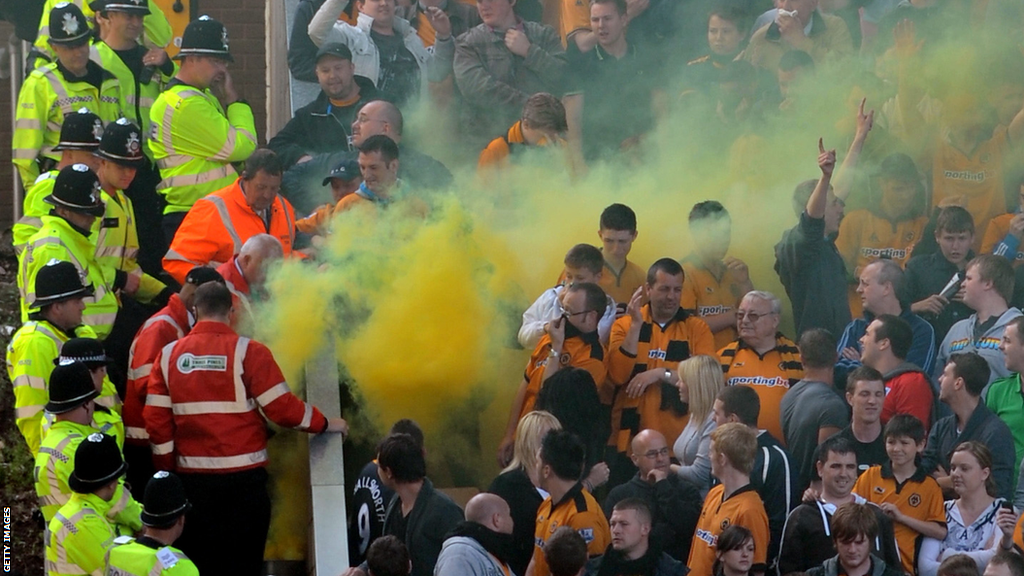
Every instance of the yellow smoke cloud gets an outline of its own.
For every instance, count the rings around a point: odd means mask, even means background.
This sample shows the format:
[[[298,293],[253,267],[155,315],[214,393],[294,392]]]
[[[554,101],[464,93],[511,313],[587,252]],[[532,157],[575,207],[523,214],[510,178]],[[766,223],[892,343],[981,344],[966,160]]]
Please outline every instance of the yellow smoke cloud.
[[[629,258],[644,268],[660,257],[684,258],[693,249],[686,222],[692,204],[709,198],[721,201],[732,215],[732,255],[747,262],[755,287],[779,294],[788,309],[788,301],[775,273],[773,246],[796,221],[790,198],[795,184],[821,175],[816,165],[818,137],[843,158],[852,136],[854,108],[862,96],[876,112],[876,130],[870,135],[848,210],[870,206],[869,177],[875,163],[902,146],[887,130],[893,123],[893,85],[865,78],[849,64],[819,67],[813,79],[795,86],[797,106],[781,115],[769,115],[752,130],[736,131],[711,121],[715,107],[700,107],[696,100],[683,100],[635,154],[625,154],[617,162],[592,165],[585,176],[572,176],[560,151],[527,151],[514,167],[484,178],[470,168],[458,172],[454,191],[419,195],[381,211],[367,206],[339,216],[321,257],[324,267],[296,261],[285,262],[272,275],[268,286],[274,298],[258,311],[257,338],[270,345],[291,383],[301,383],[301,366],[323,348],[330,334],[344,372],[355,385],[377,430],[385,430],[397,418],[414,418],[425,428],[431,475],[439,483],[471,483],[483,488],[497,472],[493,457],[529,352],[513,347],[523,309],[558,278],[565,252],[580,241],[597,245],[598,216],[612,202],[626,203],[637,212],[639,235]],[[455,144],[437,132],[438,117],[422,112],[407,119],[407,143],[446,162],[457,156]],[[968,74],[950,69],[977,59],[966,54],[944,60],[962,46],[936,50],[916,77],[966,79]],[[982,103],[986,97],[984,83],[962,83],[947,79],[938,86],[956,85]],[[275,518],[275,534],[284,534],[303,523]],[[289,481],[301,486],[301,467],[286,466]],[[274,553],[302,551],[304,544],[288,541]],[[288,514],[297,515],[306,508],[300,501],[287,503]],[[792,335],[792,321],[787,312],[782,329]],[[962,99],[950,101],[954,109],[962,108]]]

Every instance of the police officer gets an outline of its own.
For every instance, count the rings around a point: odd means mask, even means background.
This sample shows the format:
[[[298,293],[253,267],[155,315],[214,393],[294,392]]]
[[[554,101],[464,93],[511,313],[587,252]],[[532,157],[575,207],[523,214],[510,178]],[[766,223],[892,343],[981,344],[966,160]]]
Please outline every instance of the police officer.
[[[174,58],[181,60],[181,68],[151,109],[152,132],[148,145],[161,172],[162,179],[156,190],[166,199],[163,222],[165,238],[169,244],[189,208],[200,198],[232,184],[237,176],[229,163],[244,161],[257,147],[257,135],[252,111],[247,103],[239,99],[226,64],[234,61],[229,52],[227,31],[222,23],[204,16],[190,23],[183,34],[181,48]]]
[[[144,140],[150,133],[150,110],[159,95],[175,73],[175,66],[162,48],[148,48],[138,41],[145,19],[156,13],[163,18],[155,4],[151,6],[148,0],[96,0],[89,5],[95,10],[101,41],[93,44],[90,58],[117,77],[120,87],[120,108],[125,117],[141,129],[142,151],[150,155]],[[132,200],[138,221],[140,252],[138,259],[140,266],[148,273],[158,275],[160,270],[160,261],[167,248],[160,225],[163,207],[156,192],[160,177],[150,157],[138,165],[136,177],[124,192]]]
[[[71,263],[54,260],[41,267],[35,277],[33,312],[11,339],[6,356],[8,375],[14,387],[16,423],[33,455],[38,452],[42,433],[43,409],[48,400],[46,384],[54,368],[54,360],[58,358],[64,344],[74,336],[96,336],[90,327],[82,325],[84,299],[93,293],[92,288],[83,285],[77,269]],[[105,385],[99,400],[109,407],[115,405],[117,394],[113,385]]]
[[[24,187],[30,186],[42,172],[49,170],[59,159],[53,151],[59,140],[60,128],[66,116],[84,106],[96,112],[104,123],[111,122],[120,117],[119,104],[119,87],[117,79],[94,62],[89,60],[89,44],[92,32],[82,11],[74,4],[60,3],[49,14],[51,34],[49,41],[57,56],[57,61],[34,70],[26,79],[19,94],[12,148],[13,163],[17,166]]]
[[[115,441],[112,437],[96,432],[86,437],[79,445],[74,454],[74,469],[69,477],[68,484],[73,493],[66,504],[60,508],[48,525],[48,534],[45,561],[48,576],[80,575],[102,573],[105,566],[105,557],[118,535],[115,525],[109,520],[108,515],[116,503],[115,496],[121,486],[119,481],[127,468]]]
[[[95,171],[100,161],[94,154],[98,147],[103,131],[103,124],[100,118],[87,108],[82,108],[65,117],[60,133],[60,138],[57,146],[53,148],[53,152],[60,152],[60,159],[55,168],[40,175],[26,192],[23,203],[23,216],[12,228],[13,239],[16,255],[20,255],[30,238],[41,226],[41,217],[49,211],[49,206],[42,200],[52,192],[54,181],[59,170],[69,165],[78,163],[85,164]]]
[[[107,576],[198,576],[199,572],[194,563],[183,553],[172,546],[184,529],[186,514],[191,508],[181,481],[175,474],[159,470],[148,482],[145,490],[144,509],[141,516],[144,526],[142,535],[136,539],[119,538],[108,556]]]
[[[98,431],[95,427],[96,411],[103,408],[95,403],[99,393],[89,369],[83,362],[67,361],[53,369],[49,384],[50,399],[46,405],[46,413],[56,419],[46,432],[40,451],[35,460],[35,486],[41,511],[46,522],[50,522],[61,507],[69,501],[72,491],[69,485],[69,479],[73,471],[74,456],[79,445],[86,437]],[[120,530],[130,533],[141,528],[139,516],[141,508],[131,497],[123,484],[115,493],[108,517]]]
[[[58,366],[78,362],[88,367],[95,389],[100,392],[113,386],[107,375],[107,367],[111,360],[106,354],[102,342],[92,337],[75,337],[67,341],[61,348],[59,357],[54,360],[54,365]],[[125,438],[125,428],[121,416],[122,405],[119,401],[119,394],[108,399],[115,404],[109,403],[107,397],[103,398],[94,410],[91,426],[100,432],[114,437],[122,450]],[[47,410],[43,422],[43,435],[45,439],[54,420]]]
[[[62,169],[56,178],[53,192],[43,200],[53,206],[50,214],[42,218],[43,226],[30,240],[20,259],[18,276],[19,288],[22,292],[22,319],[27,321],[29,307],[35,301],[34,286],[36,273],[51,260],[68,261],[74,264],[80,276],[96,290],[85,298],[84,323],[91,327],[98,338],[103,339],[110,335],[120,305],[114,291],[124,288],[125,277],[107,277],[95,257],[95,246],[90,236],[93,223],[104,214],[104,205],[100,198],[100,185],[97,177],[86,165],[76,164]]]
[[[55,6],[67,0],[46,0],[43,6],[37,34],[33,47],[27,58],[27,70],[31,70],[52,61],[53,56],[48,44],[50,36],[50,27],[47,15],[51,13]],[[166,17],[155,4],[150,13],[143,18],[141,34],[142,41],[146,46],[164,48],[170,43],[173,33],[172,27]],[[82,0],[73,0],[74,4],[81,9],[87,19],[93,19],[96,8]]]

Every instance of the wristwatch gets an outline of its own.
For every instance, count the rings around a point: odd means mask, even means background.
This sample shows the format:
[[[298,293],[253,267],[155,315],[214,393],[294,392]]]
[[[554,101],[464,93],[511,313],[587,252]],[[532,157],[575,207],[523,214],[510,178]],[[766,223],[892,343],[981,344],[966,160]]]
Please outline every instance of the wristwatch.
[[[666,368],[664,372],[664,378],[666,382],[666,383],[670,383],[672,380],[672,374],[670,370]]]

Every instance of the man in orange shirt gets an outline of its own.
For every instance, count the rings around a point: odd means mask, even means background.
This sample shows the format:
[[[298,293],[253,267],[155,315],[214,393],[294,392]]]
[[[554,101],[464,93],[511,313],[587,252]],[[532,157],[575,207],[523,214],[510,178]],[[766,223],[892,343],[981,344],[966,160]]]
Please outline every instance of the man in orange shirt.
[[[736,339],[736,309],[744,295],[754,289],[746,263],[734,257],[726,257],[731,243],[731,221],[728,211],[716,200],[707,200],[694,205],[690,212],[688,220],[694,251],[681,262],[685,273],[681,307],[690,310],[696,310],[714,334],[716,350]]]
[[[748,426],[738,423],[728,423],[717,428],[712,434],[709,455],[713,476],[721,482],[710,490],[703,505],[687,564],[693,576],[710,576],[716,556],[717,537],[730,525],[741,525],[752,533],[754,540],[754,557],[749,574],[758,575],[764,574],[770,535],[767,515],[759,495],[749,478],[757,449],[756,433]]]
[[[571,284],[566,290],[562,305],[563,313],[558,319],[547,323],[545,333],[535,348],[528,364],[511,409],[505,435],[499,448],[499,459],[504,466],[511,460],[516,428],[520,419],[532,410],[538,394],[546,381],[561,369],[568,367],[582,368],[590,373],[598,390],[602,391],[606,378],[606,371],[604,363],[605,351],[599,340],[597,328],[606,306],[606,294],[594,283]],[[606,390],[601,396],[604,403],[611,404],[612,394]]]
[[[323,204],[308,216],[296,221],[296,229],[303,233],[323,236],[329,232],[331,221],[343,199],[357,191],[362,182],[362,177],[357,159],[345,159],[335,166],[323,181],[324,185],[330,185],[334,203]]]
[[[799,351],[795,343],[778,331],[780,321],[781,301],[771,293],[760,291],[752,291],[744,296],[735,315],[740,337],[720,350],[718,354],[727,386],[744,385],[751,387],[758,394],[761,408],[757,424],[759,429],[767,430],[773,437],[784,440],[780,411],[782,400],[788,390],[803,378],[804,373]]]
[[[585,449],[583,443],[571,432],[564,430],[552,430],[544,438],[539,452],[538,487],[549,494],[538,509],[535,536],[534,554],[526,573],[533,576],[552,576],[543,551],[546,542],[559,527],[568,526],[577,532],[587,544],[588,556],[602,556],[611,540],[609,525],[600,506],[579,480],[585,461]]]
[[[280,161],[274,151],[262,149],[253,153],[246,162],[246,168],[241,177],[231,185],[199,200],[188,212],[177,231],[163,262],[164,269],[179,283],[183,283],[188,272],[196,265],[218,266],[230,260],[232,256],[239,253],[244,242],[256,234],[269,234],[279,239],[286,257],[292,253],[295,236],[295,215],[291,204],[279,194],[282,170]]]
[[[659,431],[667,438],[677,438],[688,421],[688,406],[681,401],[677,388],[678,376],[676,369],[679,362],[698,354],[715,355],[713,337],[706,323],[679,306],[684,280],[683,268],[674,259],[664,258],[655,262],[649,269],[645,285],[636,291],[627,308],[627,313],[612,324],[607,365],[609,381],[618,388],[613,406],[612,419],[612,437],[609,442],[614,445],[619,455],[612,464],[612,479],[624,482],[636,473],[636,469],[626,455],[633,437],[641,430],[650,428]]]
[[[1018,210],[992,219],[985,231],[980,252],[984,254],[989,253],[1005,257],[1011,261],[1015,269],[1024,259],[1024,247],[1021,247],[1021,240],[1024,236],[1024,179],[1020,184],[1020,190],[1018,198]]]
[[[616,301],[620,312],[624,312],[627,304],[636,290],[644,284],[646,277],[644,270],[627,258],[638,235],[636,215],[630,207],[616,203],[605,208],[601,213],[598,233],[602,243],[602,254],[604,258],[604,271],[598,284]]]
[[[541,92],[530,96],[523,108],[521,119],[515,122],[508,130],[507,134],[493,139],[479,155],[478,168],[483,170],[508,166],[508,161],[529,147],[540,147],[560,144],[564,141],[567,128],[565,108],[560,100],[550,94]]]
[[[887,157],[881,162],[876,180],[879,195],[871,200],[872,209],[854,210],[845,216],[841,223],[836,245],[846,264],[849,275],[855,282],[864,266],[881,258],[891,259],[903,267],[909,259],[914,247],[921,239],[928,220],[925,204],[925,190],[914,161],[907,154],[897,153]]]

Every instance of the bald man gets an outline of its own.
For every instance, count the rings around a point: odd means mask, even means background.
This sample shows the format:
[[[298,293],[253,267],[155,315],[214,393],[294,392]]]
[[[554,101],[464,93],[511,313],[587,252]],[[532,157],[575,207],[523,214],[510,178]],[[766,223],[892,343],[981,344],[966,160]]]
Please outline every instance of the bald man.
[[[332,169],[344,160],[357,160],[359,146],[368,138],[375,135],[386,135],[397,143],[401,160],[397,176],[413,190],[438,190],[448,188],[452,182],[452,175],[445,166],[435,159],[413,148],[403,141],[404,120],[401,111],[390,102],[376,100],[367,103],[360,109],[351,127],[350,150],[316,155],[309,161],[298,164],[285,172],[282,184],[282,194],[288,198],[300,213],[309,213],[331,199],[330,188],[324,182]]]
[[[646,503],[652,514],[653,525],[650,537],[652,543],[677,560],[685,562],[688,557],[690,545],[703,501],[697,488],[691,483],[670,472],[669,468],[671,451],[664,436],[656,430],[644,429],[635,436],[631,445],[631,460],[638,469],[638,474],[628,482],[612,489],[603,505],[604,513],[609,519],[616,504],[628,498],[637,498]]]
[[[473,497],[465,507],[465,521],[456,526],[448,539],[444,541],[434,571],[435,576],[458,574],[462,576],[488,576],[496,574],[509,574],[508,558],[512,548],[512,537],[513,521],[511,517],[509,505],[499,496],[489,493],[482,493]]]
[[[270,264],[283,258],[283,246],[277,238],[268,234],[257,234],[245,241],[239,253],[217,268],[233,296],[234,311],[236,320],[231,324],[237,329],[244,318],[251,315],[251,301],[254,294],[262,290]]]

